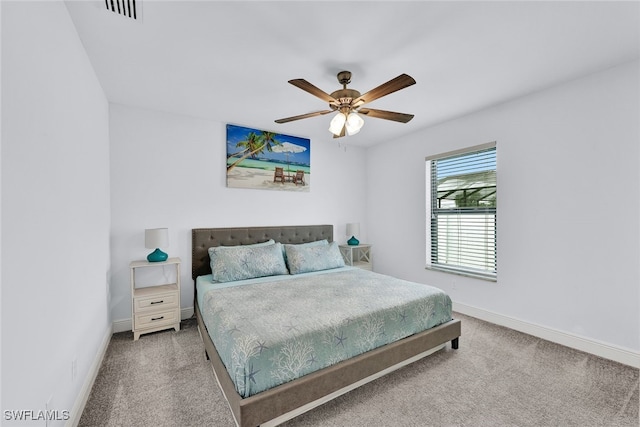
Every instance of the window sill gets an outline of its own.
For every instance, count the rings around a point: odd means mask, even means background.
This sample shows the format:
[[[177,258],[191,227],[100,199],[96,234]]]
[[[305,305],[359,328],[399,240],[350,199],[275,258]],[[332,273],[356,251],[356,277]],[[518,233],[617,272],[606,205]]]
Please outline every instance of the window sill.
[[[451,274],[478,279],[491,282],[497,282],[497,276],[489,276],[471,272],[467,272],[462,270],[457,270],[435,266],[426,266],[425,269],[430,270],[442,272]]]

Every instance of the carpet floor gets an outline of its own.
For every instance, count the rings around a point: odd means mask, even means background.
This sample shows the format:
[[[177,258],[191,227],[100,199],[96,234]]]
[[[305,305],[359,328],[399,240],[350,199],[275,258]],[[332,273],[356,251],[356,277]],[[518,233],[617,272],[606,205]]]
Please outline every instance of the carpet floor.
[[[639,426],[639,370],[466,316],[455,314],[463,322],[459,350],[445,349],[352,391],[283,424],[289,427],[312,426],[411,426],[544,427]],[[136,342],[131,332],[116,333],[112,338],[78,426],[200,426],[233,427],[235,423],[217,384],[209,363],[204,357],[204,350],[194,318],[182,322],[181,332],[170,330],[144,335]]]

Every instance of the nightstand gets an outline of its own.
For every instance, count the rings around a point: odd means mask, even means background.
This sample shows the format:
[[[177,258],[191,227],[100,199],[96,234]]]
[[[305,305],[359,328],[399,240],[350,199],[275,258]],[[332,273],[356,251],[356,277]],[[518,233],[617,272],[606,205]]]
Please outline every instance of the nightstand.
[[[367,244],[361,244],[357,245],[339,245],[340,251],[344,259],[346,265],[356,267],[367,270],[372,271],[371,245]]]
[[[130,269],[132,304],[132,329],[134,336],[134,340],[138,340],[141,334],[172,328],[179,332],[180,328],[180,269],[181,259],[176,257],[163,262],[134,261],[130,263]],[[143,268],[165,268],[169,266],[175,268],[176,278],[174,283],[143,287],[136,287],[136,270]]]

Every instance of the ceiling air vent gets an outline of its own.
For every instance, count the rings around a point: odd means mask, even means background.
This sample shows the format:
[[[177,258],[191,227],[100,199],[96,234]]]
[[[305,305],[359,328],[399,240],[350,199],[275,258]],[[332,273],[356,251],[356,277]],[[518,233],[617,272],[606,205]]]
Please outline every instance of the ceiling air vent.
[[[136,2],[136,0],[105,0],[105,4],[107,9],[113,12],[136,20],[140,19],[140,10],[139,5],[140,1]]]

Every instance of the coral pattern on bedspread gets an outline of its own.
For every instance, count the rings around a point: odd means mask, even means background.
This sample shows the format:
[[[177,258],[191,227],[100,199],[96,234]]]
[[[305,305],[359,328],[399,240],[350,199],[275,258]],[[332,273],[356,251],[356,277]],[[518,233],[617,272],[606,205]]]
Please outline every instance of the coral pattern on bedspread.
[[[452,299],[440,289],[358,269],[339,269],[334,272],[311,276],[301,276],[295,280],[281,280],[206,291],[203,297],[202,315],[210,335],[240,395],[247,397],[373,349],[451,320]]]

